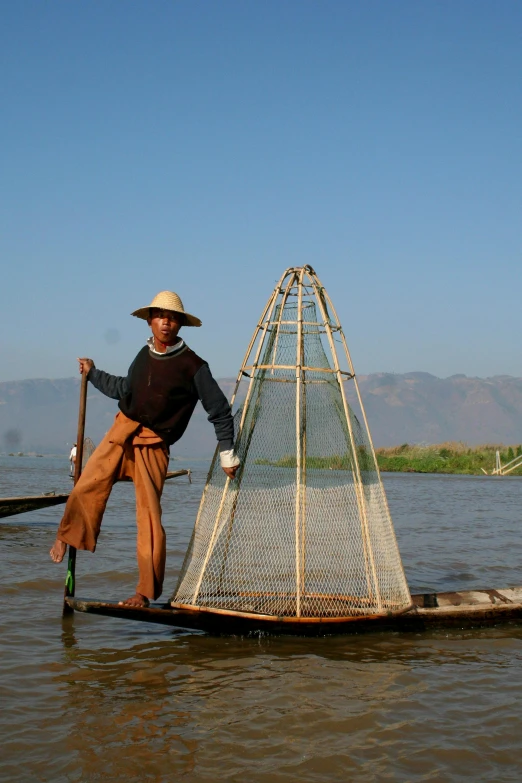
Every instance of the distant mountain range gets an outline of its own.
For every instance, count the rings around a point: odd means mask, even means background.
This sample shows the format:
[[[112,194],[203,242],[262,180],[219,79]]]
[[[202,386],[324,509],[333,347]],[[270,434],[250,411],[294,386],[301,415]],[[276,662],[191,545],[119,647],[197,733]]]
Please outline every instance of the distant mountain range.
[[[357,377],[375,446],[386,446],[406,443],[437,443],[449,440],[461,440],[473,445],[484,443],[522,444],[522,378],[499,376],[483,379],[456,375],[443,379],[421,372],[403,374],[380,373]],[[76,436],[79,387],[79,381],[76,377],[56,380],[36,379],[0,383],[0,452],[67,453]],[[209,456],[214,448],[213,428],[208,424],[204,410],[199,404],[186,434],[172,451],[173,455],[182,457]],[[86,434],[97,444],[110,426],[117,410],[117,404],[89,386]],[[229,398],[234,385],[234,379],[226,378],[218,381]]]

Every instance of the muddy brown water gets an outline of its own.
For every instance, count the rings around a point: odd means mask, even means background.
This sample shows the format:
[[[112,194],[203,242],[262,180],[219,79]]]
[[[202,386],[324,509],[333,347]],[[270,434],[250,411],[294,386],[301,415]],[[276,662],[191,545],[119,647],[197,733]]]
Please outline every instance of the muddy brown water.
[[[65,566],[53,566],[47,555],[61,509],[53,508],[0,521],[1,592],[0,637],[2,652],[0,663],[0,781],[47,781],[229,781],[263,783],[290,781],[516,781],[522,780],[522,626],[510,625],[489,629],[418,634],[376,633],[368,635],[306,639],[288,637],[222,638],[139,623],[77,614],[63,623],[61,613]],[[413,592],[512,586],[522,583],[522,480],[386,474],[384,480],[409,583]],[[118,484],[110,501],[97,554],[79,553],[77,596],[119,598],[131,593],[135,584],[133,486]],[[171,462],[171,468],[193,467],[194,484],[181,477],[165,485],[164,520],[169,542],[167,593],[172,589],[187,544],[205,478],[206,461]],[[69,490],[68,460],[0,457],[0,496]]]

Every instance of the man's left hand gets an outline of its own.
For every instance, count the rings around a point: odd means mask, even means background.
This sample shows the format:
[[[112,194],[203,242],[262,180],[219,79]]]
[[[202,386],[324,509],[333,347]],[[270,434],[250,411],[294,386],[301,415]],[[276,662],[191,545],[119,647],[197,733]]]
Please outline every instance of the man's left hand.
[[[234,479],[236,475],[237,469],[238,471],[239,466],[234,466],[236,467],[223,467],[223,469],[226,474],[230,479]]]

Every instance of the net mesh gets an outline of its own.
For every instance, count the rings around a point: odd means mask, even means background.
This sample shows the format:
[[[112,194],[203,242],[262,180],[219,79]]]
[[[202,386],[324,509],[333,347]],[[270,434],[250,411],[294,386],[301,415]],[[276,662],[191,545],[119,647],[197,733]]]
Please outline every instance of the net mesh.
[[[261,340],[259,359],[253,368],[247,398],[235,412],[236,450],[242,462],[235,480],[228,481],[215,456],[172,604],[282,617],[321,618],[364,616],[400,611],[411,604],[386,500],[367,431],[350,407],[347,420],[338,373],[334,373],[324,345],[325,324],[317,315],[315,299],[306,296],[301,305],[287,294],[274,308]]]

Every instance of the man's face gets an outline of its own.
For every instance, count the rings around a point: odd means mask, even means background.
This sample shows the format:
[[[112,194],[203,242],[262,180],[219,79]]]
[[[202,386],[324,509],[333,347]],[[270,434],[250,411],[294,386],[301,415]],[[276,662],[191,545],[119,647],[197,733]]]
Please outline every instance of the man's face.
[[[150,315],[147,321],[152,331],[154,338],[164,345],[169,345],[173,344],[183,323],[183,315],[169,310],[164,310],[152,307]]]

